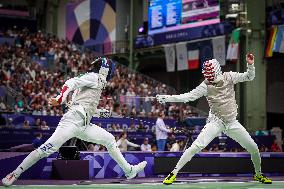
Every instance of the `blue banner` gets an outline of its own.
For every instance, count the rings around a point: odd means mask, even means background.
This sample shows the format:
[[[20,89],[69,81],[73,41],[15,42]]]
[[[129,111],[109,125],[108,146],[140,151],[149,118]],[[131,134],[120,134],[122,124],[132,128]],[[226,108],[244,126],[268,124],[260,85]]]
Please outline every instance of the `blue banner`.
[[[192,28],[189,28],[176,31],[167,32],[163,33],[155,34],[151,37],[154,39],[154,45],[159,45],[163,44],[172,43],[183,41],[187,41],[196,39],[212,37],[222,35],[229,33],[233,30],[233,26],[226,22],[222,22],[224,23],[209,25]]]
[[[215,24],[197,27],[178,30],[176,31],[165,32],[151,35],[148,35],[151,37],[145,37],[143,38],[139,37],[135,39],[135,47],[138,48],[142,48],[159,45],[178,42],[187,41],[198,39],[206,38],[223,35],[230,33],[234,28],[234,26],[228,22],[223,22],[221,23]],[[150,43],[148,39],[152,39]]]

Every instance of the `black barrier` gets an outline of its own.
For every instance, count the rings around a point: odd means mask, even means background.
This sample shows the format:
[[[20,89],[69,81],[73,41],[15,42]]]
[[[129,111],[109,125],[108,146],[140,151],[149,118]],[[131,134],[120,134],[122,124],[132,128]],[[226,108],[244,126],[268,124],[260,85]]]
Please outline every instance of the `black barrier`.
[[[189,173],[196,174],[194,173],[205,174],[233,174],[240,173],[238,174],[247,173],[254,173],[253,165],[250,158],[246,157],[195,157],[181,169],[180,173]],[[180,158],[178,157],[155,157],[154,162],[154,174],[167,174],[172,171]],[[284,173],[284,157],[266,157],[262,159],[262,171],[265,173]]]
[[[53,160],[52,163],[52,168],[51,177],[52,179],[69,180],[89,180],[92,175],[90,175],[90,161],[86,160]]]

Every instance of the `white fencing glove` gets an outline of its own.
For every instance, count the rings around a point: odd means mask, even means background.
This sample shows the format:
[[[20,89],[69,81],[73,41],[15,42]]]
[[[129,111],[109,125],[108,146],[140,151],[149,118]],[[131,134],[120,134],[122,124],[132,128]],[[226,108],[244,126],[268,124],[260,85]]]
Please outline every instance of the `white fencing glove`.
[[[172,96],[170,95],[156,95],[156,98],[159,103],[163,104],[167,102],[167,100]]]

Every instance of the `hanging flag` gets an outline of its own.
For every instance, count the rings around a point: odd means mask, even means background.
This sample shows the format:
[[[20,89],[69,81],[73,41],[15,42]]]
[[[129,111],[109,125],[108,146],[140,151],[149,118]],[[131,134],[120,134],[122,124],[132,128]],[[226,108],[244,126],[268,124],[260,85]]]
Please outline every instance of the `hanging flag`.
[[[272,57],[273,55],[273,49],[276,37],[277,31],[277,26],[272,26],[270,30],[270,34],[266,50],[265,55],[267,57]]]
[[[227,51],[227,55],[226,59],[229,60],[237,60],[239,56],[239,44],[240,32],[240,28],[235,29],[233,32],[232,32],[229,44]]]
[[[193,67],[188,68],[191,69],[198,69],[202,63],[213,58],[212,40],[211,39],[209,40],[204,40],[192,42],[187,44],[188,56],[197,57],[198,59],[198,65],[192,65]],[[198,56],[197,54],[198,52]],[[190,52],[191,51],[193,52]]]
[[[211,40],[206,40],[200,41],[196,44],[199,46],[200,54],[200,62],[202,66],[205,61],[215,58],[213,56],[213,49],[212,40],[210,39]]]
[[[199,51],[198,49],[196,50],[189,50],[188,53],[188,69],[192,70],[193,69],[198,69],[199,67]]]
[[[284,53],[284,25],[279,25],[278,27],[275,41],[273,51],[274,52]]]
[[[167,72],[174,72],[175,70],[175,58],[176,60],[175,53],[175,46],[173,45],[164,45],[165,57],[166,58]]]
[[[221,66],[224,66],[226,64],[226,60],[225,43],[225,36],[219,36],[221,37],[217,37],[212,39],[213,51],[213,57],[218,60]]]
[[[188,70],[188,66],[187,51],[186,43],[178,43],[176,44],[176,48],[177,64],[177,70],[179,71],[184,70]]]

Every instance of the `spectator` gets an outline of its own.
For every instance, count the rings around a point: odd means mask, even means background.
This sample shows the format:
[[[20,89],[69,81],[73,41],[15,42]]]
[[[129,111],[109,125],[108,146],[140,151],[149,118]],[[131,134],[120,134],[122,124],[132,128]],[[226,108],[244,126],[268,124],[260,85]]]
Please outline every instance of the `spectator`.
[[[283,146],[282,132],[283,130],[279,127],[273,127],[270,131],[271,135],[274,135],[276,139],[278,145],[281,151],[283,151],[282,144]]]
[[[125,116],[123,117],[128,116],[128,109],[126,104],[123,104],[122,111],[122,116]]]
[[[271,146],[271,151],[274,152],[281,152],[281,150],[276,139],[275,139],[272,145]]]
[[[149,139],[147,138],[145,138],[143,143],[140,148],[141,148],[141,151],[146,152],[151,152],[152,151],[151,146],[149,143]]]
[[[50,130],[50,129],[49,125],[48,127],[45,121],[42,121],[41,126],[41,130]]]
[[[166,142],[165,148],[164,151],[170,151],[170,150],[172,146],[170,143]]]
[[[177,140],[179,141],[175,141],[177,142],[173,144],[170,150],[171,152],[175,152],[182,151],[183,145],[184,145],[184,141],[182,140]]]
[[[7,126],[6,127],[10,129],[14,128],[15,126],[13,124],[13,119],[12,118],[8,118],[7,122]]]
[[[93,151],[94,152],[99,151],[100,147],[100,145],[96,144],[92,144],[91,142],[88,146],[88,150],[87,148],[88,151]]]
[[[151,147],[151,151],[154,152],[158,151],[157,150],[157,147],[154,143]]]
[[[136,95],[133,89],[131,88],[133,87],[129,87],[127,90],[126,96],[126,100],[129,107],[130,108],[134,107],[132,106],[135,105],[135,101],[136,101],[135,97]]]
[[[41,119],[39,118],[37,118],[35,122],[35,127],[40,130],[41,128]]]
[[[107,151],[106,147],[101,145],[100,146],[99,151],[103,152]]]
[[[123,132],[123,130],[118,123],[116,126],[116,132]]]
[[[159,115],[159,116],[156,122],[156,139],[157,143],[158,151],[164,151],[165,149],[166,144],[168,136],[169,135],[167,134],[172,132],[172,130],[167,128],[163,120],[165,117],[164,111],[163,113],[162,111]]]
[[[134,123],[132,122],[130,126],[127,131],[130,132],[136,132],[137,130]]]
[[[40,106],[41,105],[37,105],[32,113],[32,115],[41,115]]]
[[[108,131],[111,132],[117,132],[117,128],[115,124],[113,123],[112,123],[110,128],[108,128]]]
[[[37,135],[36,133],[36,137],[32,142],[33,146],[35,147],[33,148],[37,148],[43,144],[42,135],[42,133],[38,133]]]
[[[24,103],[22,99],[17,98],[16,101],[15,106],[14,107],[16,112],[22,112],[24,109]]]
[[[269,150],[266,146],[262,145],[259,149],[260,152],[268,152]]]
[[[136,147],[134,148],[140,147],[140,146],[127,140],[127,133],[125,132],[123,132],[120,137],[120,138],[117,142],[118,147],[122,153],[123,152],[124,152],[128,150],[128,146]]]
[[[29,121],[27,120],[25,120],[23,124],[23,127],[21,128],[26,129],[31,129],[30,124],[29,126]]]
[[[0,111],[6,111],[7,109],[6,105],[3,100],[1,96],[0,101]]]
[[[115,102],[113,106],[112,117],[116,118],[117,117],[122,117],[120,109],[120,104],[116,103]]]
[[[146,128],[144,126],[142,122],[140,122],[138,127],[137,132],[146,132]]]
[[[169,151],[171,147],[175,142],[176,144],[176,138],[174,134],[173,133],[169,133],[171,134],[168,134],[167,144],[171,145],[170,146]]]
[[[219,152],[220,151],[219,146],[218,144],[213,144],[211,148],[208,150],[211,152]]]

